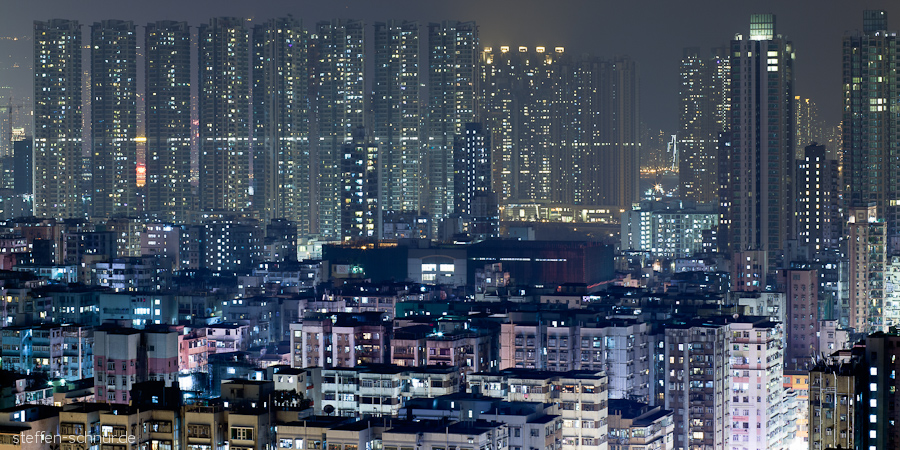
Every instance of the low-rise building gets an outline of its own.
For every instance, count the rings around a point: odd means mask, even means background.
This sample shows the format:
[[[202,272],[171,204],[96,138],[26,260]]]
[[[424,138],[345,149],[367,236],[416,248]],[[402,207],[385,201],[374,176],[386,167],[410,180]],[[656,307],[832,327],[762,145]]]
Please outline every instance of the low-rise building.
[[[673,411],[626,399],[610,399],[609,404],[609,434],[610,450],[672,450],[673,446],[674,428]]]
[[[477,373],[468,376],[469,392],[503,399],[513,402],[559,403],[558,411],[563,421],[561,450],[608,449],[608,381],[604,372],[588,371],[549,372],[524,369],[507,369],[495,374]]]

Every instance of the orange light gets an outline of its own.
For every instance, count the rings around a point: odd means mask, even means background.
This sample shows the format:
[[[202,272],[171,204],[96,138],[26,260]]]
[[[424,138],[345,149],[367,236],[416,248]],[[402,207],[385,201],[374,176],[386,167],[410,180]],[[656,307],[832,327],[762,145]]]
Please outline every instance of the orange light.
[[[143,187],[146,183],[146,167],[142,164],[138,164],[136,170],[136,183],[138,187]]]

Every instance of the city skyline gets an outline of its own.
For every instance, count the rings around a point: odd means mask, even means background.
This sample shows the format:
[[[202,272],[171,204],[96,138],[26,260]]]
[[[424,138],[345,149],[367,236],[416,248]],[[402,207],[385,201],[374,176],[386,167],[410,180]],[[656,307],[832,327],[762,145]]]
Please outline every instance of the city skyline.
[[[388,5],[354,1],[297,7],[287,2],[267,2],[263,5],[234,2],[216,2],[216,12],[212,14],[204,1],[187,5],[168,2],[146,5],[93,2],[85,7],[52,1],[34,5],[20,5],[0,19],[0,51],[14,68],[0,64],[0,85],[12,84],[14,88],[27,89],[30,78],[21,74],[30,60],[30,45],[2,38],[29,38],[32,20],[48,20],[47,11],[53,11],[52,17],[65,17],[87,24],[106,19],[133,20],[138,25],[159,20],[183,20],[196,27],[213,17],[229,15],[251,19],[250,26],[291,13],[309,27],[319,21],[339,18],[363,20],[367,25],[386,20],[415,20],[422,23],[445,20],[474,20],[478,23],[482,46],[494,45],[563,46],[572,54],[590,53],[607,59],[627,53],[642,69],[644,121],[652,129],[676,130],[678,121],[678,68],[684,47],[725,46],[735,33],[743,32],[745,19],[752,13],[770,12],[779,17],[779,28],[799,48],[797,67],[797,95],[813,99],[819,106],[826,124],[836,124],[840,119],[840,43],[844,33],[863,29],[858,17],[864,9],[885,9],[889,16],[900,17],[900,7],[888,1],[870,1],[850,4],[835,1],[826,3],[794,2],[783,4],[776,2],[758,2],[751,5],[723,5],[718,2],[693,1],[690,5],[661,3],[648,8],[636,3],[608,4],[568,1],[545,8],[537,1],[527,2],[513,10],[500,5],[465,1],[447,5],[394,2]],[[639,25],[642,32],[628,34]],[[545,11],[529,15],[528,11]]]

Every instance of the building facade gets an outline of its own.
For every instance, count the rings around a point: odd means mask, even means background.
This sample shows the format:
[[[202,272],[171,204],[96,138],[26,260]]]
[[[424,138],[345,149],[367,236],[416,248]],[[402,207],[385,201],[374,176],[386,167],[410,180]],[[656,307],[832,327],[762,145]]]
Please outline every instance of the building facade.
[[[199,98],[199,206],[203,211],[248,211],[251,206],[250,137],[250,100],[249,33],[243,19],[231,17],[212,18],[199,28],[198,66]]]
[[[308,35],[299,19],[289,17],[270,20],[253,28],[253,124],[254,128],[253,179],[253,204],[265,224],[274,219],[286,219],[294,222],[303,235],[310,233],[310,208],[312,197],[310,172],[312,164],[309,145],[310,115],[309,98]]]
[[[843,80],[844,100],[843,125],[844,185],[845,197],[851,207],[865,207],[874,202],[886,224],[887,236],[896,236],[900,230],[900,210],[895,200],[900,198],[900,192],[893,167],[887,163],[900,145],[900,120],[892,109],[900,93],[900,80],[894,66],[899,62],[897,33],[887,31],[887,11],[866,10],[864,14],[863,31],[845,36],[843,40]]]
[[[34,132],[34,215],[38,217],[77,218],[84,217],[86,212],[83,200],[85,189],[82,168],[82,101],[82,46],[81,25],[76,21],[56,19],[48,21],[34,21]]]
[[[91,217],[134,216],[141,209],[137,192],[137,37],[135,24],[130,21],[107,20],[93,24],[91,28],[91,128],[92,148],[91,153],[92,169]]]
[[[791,41],[776,33],[775,16],[770,14],[752,14],[749,35],[738,35],[731,43],[731,54],[738,55],[731,58],[731,97],[732,167],[728,172],[731,178],[732,194],[729,235],[732,251],[765,250],[774,256],[784,249],[785,241],[792,238],[792,219],[794,209],[792,175],[794,157],[793,76],[794,47]],[[770,263],[776,263],[775,258],[770,256]]]
[[[145,178],[147,193],[146,212],[163,220],[179,223],[188,221],[189,212],[197,209],[197,202],[191,182],[193,175],[191,169],[191,52],[191,30],[186,22],[158,21],[147,25],[145,33],[145,112],[144,116],[146,139]]]

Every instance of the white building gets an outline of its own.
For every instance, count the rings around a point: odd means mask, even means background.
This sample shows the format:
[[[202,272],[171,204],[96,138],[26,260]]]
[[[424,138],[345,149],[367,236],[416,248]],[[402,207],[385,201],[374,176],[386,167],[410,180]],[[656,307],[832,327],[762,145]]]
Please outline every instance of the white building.
[[[321,401],[314,404],[317,414],[321,414],[330,405],[333,409],[333,414],[337,416],[354,417],[362,416],[373,417],[397,417],[405,398],[435,397],[456,393],[459,388],[459,372],[452,368],[420,369],[378,364],[376,365],[363,365],[351,368],[322,368]]]
[[[675,200],[665,202],[645,201],[635,205],[632,210],[623,212],[621,222],[621,249],[647,251],[654,257],[676,258],[690,256],[703,250],[703,231],[717,229],[719,222],[719,215],[711,206],[702,205],[692,209],[685,208],[682,202]]]
[[[781,450],[786,448],[786,442],[783,408],[784,389],[783,382],[782,325],[766,320],[754,323],[736,322],[731,324],[730,383],[731,391],[730,414],[731,424],[729,446],[731,450],[753,449],[758,450]]]
[[[550,372],[525,369],[507,369],[495,374],[472,374],[468,378],[470,392],[505,399],[511,402],[528,402],[557,403],[560,416],[563,421],[561,450],[608,450],[607,426],[608,414],[608,378],[603,372],[578,371],[560,372]]]

